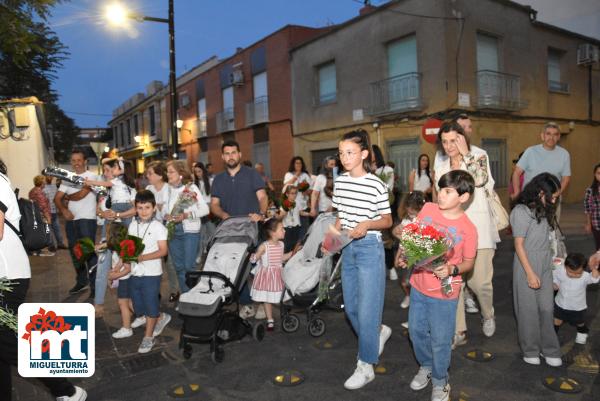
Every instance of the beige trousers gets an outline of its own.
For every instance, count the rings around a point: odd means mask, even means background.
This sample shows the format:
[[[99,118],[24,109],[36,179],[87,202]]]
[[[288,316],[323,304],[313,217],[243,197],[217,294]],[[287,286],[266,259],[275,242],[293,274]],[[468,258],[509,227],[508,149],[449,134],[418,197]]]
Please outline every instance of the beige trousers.
[[[493,274],[493,268],[492,261],[496,250],[491,248],[478,249],[473,270],[463,276],[467,286],[473,291],[479,303],[481,313],[484,319],[494,318],[493,297],[493,288],[492,284]],[[465,283],[463,283],[458,301],[456,317],[456,332],[461,332],[467,330],[465,314],[464,297],[464,287]]]

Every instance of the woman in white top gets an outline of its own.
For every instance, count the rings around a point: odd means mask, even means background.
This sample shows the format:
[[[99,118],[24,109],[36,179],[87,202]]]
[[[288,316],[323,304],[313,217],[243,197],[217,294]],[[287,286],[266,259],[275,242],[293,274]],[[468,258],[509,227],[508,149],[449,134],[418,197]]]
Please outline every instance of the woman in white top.
[[[442,153],[448,156],[435,163],[434,170],[435,191],[439,190],[435,178],[440,177],[451,170],[466,170],[473,176],[476,186],[471,202],[466,210],[466,214],[477,229],[478,237],[478,250],[473,271],[465,279],[468,286],[476,295],[480,305],[483,318],[483,331],[486,336],[491,337],[495,330],[495,324],[493,302],[493,288],[492,284],[493,270],[492,260],[496,249],[496,244],[500,239],[495,223],[492,218],[487,199],[486,192],[491,193],[494,187],[494,181],[491,174],[487,153],[478,147],[470,145],[461,125],[456,122],[443,123],[438,133],[438,142],[441,146]],[[466,340],[466,325],[464,307],[464,299],[462,290],[457,309],[456,333],[453,345],[465,344]]]
[[[189,290],[185,282],[185,274],[195,269],[198,250],[200,240],[201,218],[209,214],[209,209],[200,192],[199,188],[193,183],[190,171],[184,161],[175,160],[167,162],[168,196],[164,207],[165,213],[165,220],[167,224],[171,222],[175,223],[174,231],[168,243],[170,256],[177,275],[181,292],[185,292]],[[180,195],[185,189],[196,194],[196,202],[182,210],[178,210],[177,203]]]
[[[308,204],[311,194],[312,180],[307,171],[305,163],[302,157],[296,156],[291,159],[288,170],[284,176],[282,193],[286,192],[288,186],[294,186],[298,188],[302,185],[303,186],[308,185],[308,189],[303,192],[299,191],[296,198],[296,203],[300,211],[304,211],[309,207]],[[310,224],[308,216],[300,216],[301,228],[299,235],[300,238],[303,238]]]
[[[327,156],[323,161],[321,168],[320,174],[315,178],[311,193],[310,216],[315,217],[320,213],[328,212],[332,210],[332,203],[331,198],[333,191],[333,170],[336,166],[336,158],[332,156]]]
[[[372,145],[372,164],[371,168],[373,172],[373,174],[377,176],[387,185],[389,193],[393,193],[394,189],[394,169],[391,167],[386,165],[383,156],[381,149],[376,145]]]
[[[408,182],[409,186],[409,192],[417,191],[421,191],[426,194],[427,199],[431,200],[432,188],[432,182],[430,170],[430,160],[428,154],[421,154],[418,158],[418,169],[413,169],[410,174]]]

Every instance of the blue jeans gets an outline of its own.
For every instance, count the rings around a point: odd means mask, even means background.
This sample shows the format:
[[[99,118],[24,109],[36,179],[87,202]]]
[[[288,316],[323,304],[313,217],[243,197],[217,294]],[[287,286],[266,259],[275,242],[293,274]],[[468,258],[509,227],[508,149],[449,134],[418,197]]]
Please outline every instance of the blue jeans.
[[[76,280],[77,284],[84,285],[90,284],[91,289],[95,290],[95,282],[96,268],[90,274],[88,270],[97,264],[97,257],[95,253],[91,255],[84,265],[81,266],[77,263],[72,250],[77,240],[87,237],[91,238],[95,243],[96,236],[97,224],[96,219],[81,219],[77,220],[66,221],[66,225],[65,227],[72,260],[77,275]]]
[[[358,338],[358,356],[360,360],[367,363],[374,364],[378,363],[379,340],[385,291],[385,265],[383,244],[380,235],[368,234],[364,237],[353,241],[342,250],[342,287],[346,314]]]
[[[409,324],[409,332],[416,358],[420,366],[432,372],[432,382],[434,386],[444,386],[448,380],[448,373],[451,357],[451,346],[455,328],[455,322],[458,299],[440,299],[426,296],[413,287],[410,293]]]
[[[63,240],[61,231],[60,224],[57,213],[51,213],[51,229],[54,236],[55,245],[60,246],[64,245],[64,240]]]
[[[183,293],[188,291],[189,289],[185,283],[185,274],[196,269],[196,257],[198,252],[198,248],[200,240],[200,233],[184,233],[182,225],[177,223],[173,237],[168,243],[169,253],[178,278],[180,291]]]
[[[100,305],[104,304],[105,295],[108,284],[107,285],[108,278],[108,274],[112,267],[112,251],[108,250],[99,253],[98,260],[98,265],[96,270],[95,287],[96,289],[94,299],[94,305]]]

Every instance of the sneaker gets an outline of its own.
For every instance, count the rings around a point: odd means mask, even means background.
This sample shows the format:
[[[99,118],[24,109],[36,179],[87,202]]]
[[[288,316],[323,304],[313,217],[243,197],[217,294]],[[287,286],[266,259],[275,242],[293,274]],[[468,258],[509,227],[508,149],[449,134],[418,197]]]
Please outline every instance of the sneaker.
[[[131,324],[131,328],[137,328],[142,326],[146,324],[146,318],[145,316],[141,316],[134,319],[134,320]]]
[[[468,342],[467,341],[466,332],[462,332],[464,333],[456,333],[454,336],[451,348],[453,351],[456,347],[464,345]]]
[[[395,268],[391,268],[389,271],[389,278],[391,281],[395,281],[398,280],[398,276],[397,272]]]
[[[161,317],[157,322],[155,327],[153,331],[153,337],[156,337],[160,335],[167,324],[171,321],[171,317],[170,314],[166,313],[161,313]]]
[[[407,320],[406,322],[402,322],[401,325],[403,327],[406,329],[410,328],[409,327],[409,323]]]
[[[523,357],[523,361],[529,364],[534,365],[540,365],[541,362],[539,357]]]
[[[380,332],[379,343],[379,355],[381,355],[382,354],[386,343],[390,337],[392,332],[391,328],[388,326],[382,324]]]
[[[471,298],[466,298],[465,301],[465,311],[468,313],[472,314],[479,313],[479,309],[477,306],[476,302]]]
[[[491,317],[493,318],[488,319],[484,319],[483,322],[482,328],[483,332],[486,337],[492,337],[494,334],[496,329],[495,318]]]
[[[268,320],[267,322],[267,326],[266,330],[270,332],[274,331],[274,320]]]
[[[112,337],[116,339],[119,339],[131,337],[133,334],[133,330],[130,328],[121,327],[120,329],[112,334]]]
[[[264,307],[265,306],[259,306],[258,308],[257,306],[256,312],[254,318],[258,320],[262,320],[266,319],[266,313]]]
[[[575,343],[580,344],[586,344],[588,335],[587,333],[577,333],[575,340]]]
[[[76,284],[74,287],[69,290],[69,294],[75,294],[80,292],[86,289],[89,286],[86,284]]]
[[[558,367],[562,366],[562,359],[558,357],[544,357],[545,359],[546,364],[553,367]]]
[[[360,360],[358,360],[356,369],[350,378],[347,379],[344,384],[344,387],[349,390],[353,390],[361,388],[373,380],[375,377],[373,366]]]
[[[39,256],[46,257],[55,256],[55,253],[48,250],[43,250],[37,255]]]
[[[403,298],[403,300],[400,305],[401,308],[404,309],[408,308],[410,304],[410,297],[411,296],[407,295]]]
[[[143,353],[141,354],[147,353],[151,351],[155,343],[155,341],[153,337],[144,337],[138,349],[138,353]]]
[[[419,370],[412,380],[410,384],[411,389],[416,391],[424,389],[429,383],[431,379],[431,370],[420,366]]]
[[[449,400],[450,392],[450,387],[449,383],[447,383],[443,386],[433,386],[431,401],[447,401]]]
[[[56,397],[56,401],[85,401],[87,398],[87,392],[81,388],[77,386],[74,386],[75,392],[73,395],[69,396],[62,396]]]
[[[245,305],[240,309],[239,316],[243,319],[247,319],[252,317],[255,316],[256,313],[254,309],[253,305]]]

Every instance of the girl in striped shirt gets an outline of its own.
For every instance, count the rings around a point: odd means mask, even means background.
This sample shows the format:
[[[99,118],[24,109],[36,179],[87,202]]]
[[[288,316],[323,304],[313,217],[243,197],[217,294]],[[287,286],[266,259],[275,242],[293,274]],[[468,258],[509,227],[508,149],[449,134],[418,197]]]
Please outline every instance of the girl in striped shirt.
[[[260,264],[254,278],[250,295],[254,302],[263,302],[267,318],[267,331],[273,331],[274,327],[274,322],[272,308],[272,304],[276,304],[280,302],[284,284],[282,277],[283,263],[292,256],[292,252],[284,253],[284,245],[283,240],[285,236],[285,230],[282,222],[272,217],[264,223],[263,228],[268,239],[260,245],[256,253],[251,256],[250,262]]]
[[[392,220],[387,187],[378,177],[370,173],[370,164],[371,154],[368,135],[363,129],[346,133],[339,144],[339,156],[346,172],[340,175],[335,181],[332,201],[334,208],[338,210],[336,225],[337,230],[346,230],[353,240],[342,250],[342,284],[345,303],[345,311],[358,337],[358,360],[356,369],[353,374],[344,384],[345,388],[350,390],[359,389],[374,379],[373,365],[377,363],[385,343],[391,334],[391,329],[381,324],[385,290],[385,259],[381,231],[391,227]]]

